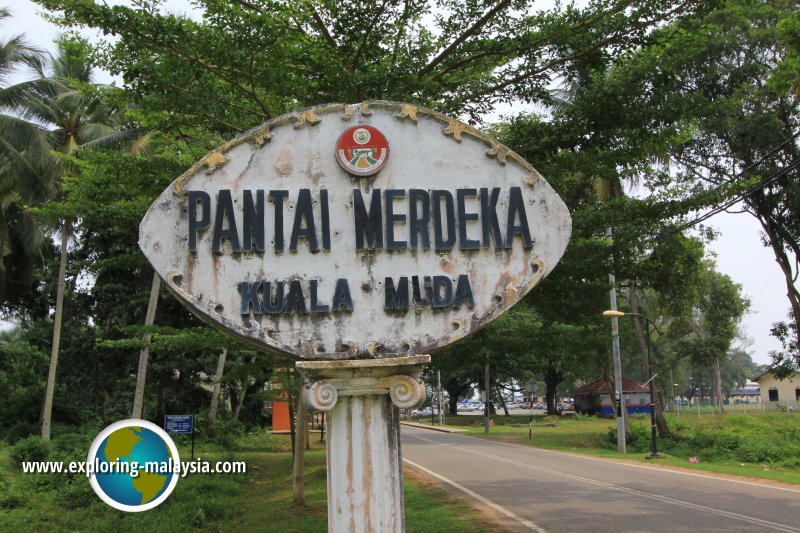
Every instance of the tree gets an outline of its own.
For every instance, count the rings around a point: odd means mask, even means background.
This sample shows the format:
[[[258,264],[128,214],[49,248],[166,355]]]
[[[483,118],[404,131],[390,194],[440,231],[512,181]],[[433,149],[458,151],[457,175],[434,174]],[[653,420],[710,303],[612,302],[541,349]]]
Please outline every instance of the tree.
[[[797,287],[800,230],[798,177],[800,157],[797,135],[800,119],[791,79],[798,51],[792,46],[798,6],[796,1],[730,0],[712,7],[707,13],[680,19],[653,32],[650,44],[616,63],[612,76],[603,82],[601,92],[617,113],[635,116],[640,128],[654,132],[674,130],[678,141],[667,147],[677,173],[668,179],[651,181],[659,190],[685,198],[706,196],[721,208],[731,207],[741,199],[743,212],[754,216],[764,232],[764,244],[771,248],[785,280],[790,309],[788,319],[794,326],[776,327],[775,334],[794,335],[794,342],[788,342],[782,360],[800,360],[796,342],[800,317],[800,291]]]
[[[278,114],[304,106],[333,101],[356,102],[371,98],[410,101],[434,107],[449,114],[464,114],[476,121],[499,101],[545,99],[551,76],[560,68],[593,53],[613,55],[637,45],[653,27],[702,7],[703,1],[668,2],[662,0],[591,2],[587,7],[534,11],[525,1],[505,0],[470,2],[433,1],[429,2],[376,2],[270,1],[266,0],[227,2],[205,0],[196,4],[200,21],[159,12],[159,1],[133,8],[79,0],[40,0],[44,7],[62,12],[57,19],[66,25],[86,25],[120,37],[101,48],[105,67],[124,76],[126,85],[142,97],[142,105],[159,114],[166,130],[199,123],[226,134],[245,130]]]
[[[31,297],[34,271],[48,249],[44,232],[27,207],[38,204],[47,199],[51,192],[51,184],[47,178],[47,170],[53,160],[48,151],[47,132],[26,110],[27,102],[50,87],[50,80],[36,79],[9,85],[8,80],[26,68],[40,71],[43,60],[43,52],[27,44],[23,35],[17,35],[0,42],[0,199],[0,289],[0,309],[9,310],[13,304]],[[7,9],[0,9],[0,20],[8,19],[11,15]],[[9,302],[7,290],[10,283],[12,296]]]
[[[738,334],[738,325],[749,306],[749,301],[741,295],[741,286],[733,282],[728,276],[717,272],[708,264],[704,277],[703,291],[696,307],[692,326],[689,332],[678,341],[678,349],[690,356],[696,369],[710,369],[711,392],[719,409],[723,411],[722,376],[722,366],[731,353],[731,346]],[[696,373],[696,382],[701,385],[702,375]]]
[[[224,372],[225,363],[227,355],[227,348],[222,348],[219,355],[214,379],[211,401],[206,422],[206,430],[209,434],[213,433],[213,428],[217,413],[218,403]]]
[[[50,127],[47,135],[50,148],[69,155],[79,147],[99,149],[121,146],[125,142],[140,136],[138,130],[117,128],[120,122],[120,110],[107,105],[94,87],[89,86],[91,79],[90,46],[86,40],[62,38],[57,41],[58,52],[51,62],[53,84],[36,97],[25,102],[25,112]],[[75,223],[73,219],[62,219],[59,231],[61,238],[59,270],[57,284],[51,356],[42,414],[42,437],[49,441],[53,397],[60,344],[68,247]],[[58,198],[61,171],[58,164],[48,170]]]
[[[720,274],[713,270],[709,270],[707,274],[706,288],[700,303],[700,310],[703,314],[703,320],[702,324],[704,333],[703,352],[706,357],[711,359],[713,374],[713,391],[720,409],[722,411],[722,388],[721,361],[727,357],[733,341],[738,333],[738,324],[742,317],[749,307],[749,302],[741,294],[741,286],[734,283],[728,276]]]

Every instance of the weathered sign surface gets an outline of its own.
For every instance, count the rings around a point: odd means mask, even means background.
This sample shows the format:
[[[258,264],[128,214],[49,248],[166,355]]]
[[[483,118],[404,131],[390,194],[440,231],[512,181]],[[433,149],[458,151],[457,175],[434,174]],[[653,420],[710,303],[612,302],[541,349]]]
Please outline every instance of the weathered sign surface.
[[[431,110],[407,104],[375,101],[354,105],[330,104],[279,117],[209,153],[164,191],[151,207],[140,227],[140,247],[174,294],[206,321],[265,350],[306,359],[357,359],[428,353],[478,330],[522,298],[553,269],[566,247],[572,226],[567,208],[547,182],[517,154],[470,126]]]

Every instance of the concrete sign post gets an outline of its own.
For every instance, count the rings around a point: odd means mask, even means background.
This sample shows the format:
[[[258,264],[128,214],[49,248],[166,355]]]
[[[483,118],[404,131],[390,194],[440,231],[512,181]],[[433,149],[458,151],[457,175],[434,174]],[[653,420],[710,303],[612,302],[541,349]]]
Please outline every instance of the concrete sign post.
[[[328,517],[329,531],[342,532],[362,531],[389,532],[404,531],[403,486],[400,441],[399,409],[417,408],[424,400],[427,392],[419,375],[430,360],[429,354],[410,357],[365,360],[327,361],[301,361],[296,365],[308,382],[302,398],[311,409],[328,412],[327,464],[328,468]]]
[[[262,351],[292,357],[307,381],[304,397],[312,409],[329,410],[329,514],[331,531],[399,531],[403,529],[398,408],[415,406],[425,398],[419,376],[431,352],[475,332],[519,301],[554,268],[566,248],[572,224],[565,204],[536,170],[512,151],[471,126],[427,108],[393,102],[371,101],[353,105],[329,104],[281,116],[250,131],[205,156],[179,178],[154,202],[140,226],[140,246],[170,291],[203,320]]]

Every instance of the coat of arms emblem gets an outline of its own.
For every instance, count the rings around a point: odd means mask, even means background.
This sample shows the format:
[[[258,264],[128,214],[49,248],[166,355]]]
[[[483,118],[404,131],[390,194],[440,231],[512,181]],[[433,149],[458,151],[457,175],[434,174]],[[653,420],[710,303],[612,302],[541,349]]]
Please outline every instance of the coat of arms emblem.
[[[357,125],[349,128],[342,133],[336,144],[336,158],[341,167],[350,174],[361,177],[374,175],[382,169],[386,163],[389,153],[389,147],[386,137],[377,128],[367,125]]]

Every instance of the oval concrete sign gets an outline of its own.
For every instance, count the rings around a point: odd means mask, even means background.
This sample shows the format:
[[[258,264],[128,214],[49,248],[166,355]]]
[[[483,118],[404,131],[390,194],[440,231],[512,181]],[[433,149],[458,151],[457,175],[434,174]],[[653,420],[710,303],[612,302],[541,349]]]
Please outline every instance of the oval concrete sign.
[[[376,358],[427,353],[473,333],[516,303],[553,269],[566,248],[572,228],[568,209],[547,182],[517,154],[470,126],[431,110],[407,104],[373,101],[355,105],[329,104],[282,116],[252,130],[205,156],[158,197],[140,224],[140,246],[170,290],[203,320],[263,350],[306,359]]]

